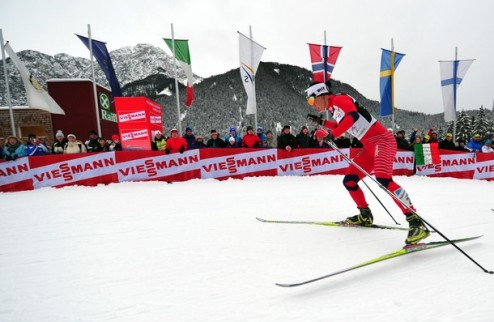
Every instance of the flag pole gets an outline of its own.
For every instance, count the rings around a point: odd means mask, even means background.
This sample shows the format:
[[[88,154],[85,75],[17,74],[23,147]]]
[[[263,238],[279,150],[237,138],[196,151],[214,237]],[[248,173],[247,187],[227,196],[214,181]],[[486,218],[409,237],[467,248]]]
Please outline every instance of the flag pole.
[[[394,104],[394,68],[395,70],[394,63],[395,56],[394,47],[394,41],[392,37],[391,39],[391,76],[390,74],[391,80],[391,104],[392,112],[391,119],[393,134],[395,133],[395,120],[394,111],[395,113]]]
[[[253,81],[254,79],[252,86],[253,84],[254,99],[254,103],[256,107],[255,109],[254,118],[254,127],[256,132],[258,127],[257,114],[257,106],[255,90],[255,80],[256,76],[254,74]],[[253,37],[252,28],[250,24],[249,29],[249,35],[251,42],[250,41],[251,48],[250,53],[251,51],[251,66],[254,66],[254,59],[253,54],[254,56],[253,47]]]
[[[4,41],[3,36],[2,29],[0,29],[0,43],[3,63],[4,73],[5,82],[7,98],[7,102],[9,107],[9,112],[12,131],[12,135],[16,137],[17,137],[16,132],[15,124],[14,121],[13,108],[11,100],[10,90],[9,85],[7,73],[6,62],[6,60],[4,48]]]
[[[95,76],[93,51],[92,46],[92,41],[91,28],[89,23],[88,26],[88,32],[89,46],[91,65],[92,78],[93,86],[93,92],[95,108],[96,118],[97,125],[98,137],[102,137],[101,125],[100,120],[98,101],[97,94],[97,90]]]
[[[327,46],[326,30],[324,30],[324,46]],[[326,71],[324,71],[323,75],[323,79],[325,83],[327,81],[326,77],[327,77]],[[329,119],[329,112],[326,108],[326,119]],[[329,53],[329,48],[328,50],[328,55]]]
[[[182,134],[182,129],[181,122],[179,93],[177,69],[177,62],[175,44],[174,32],[173,23],[171,25],[172,47],[173,56],[175,61],[174,66],[174,73],[176,92],[177,112],[178,130],[181,136]]]
[[[456,96],[455,94],[454,100],[454,104],[455,116],[453,122],[453,142],[457,141],[456,140]],[[455,47],[455,63],[458,59],[458,47]],[[454,86],[456,87],[456,80]],[[455,77],[456,79],[456,75],[455,73]],[[456,90],[455,91],[456,93]]]

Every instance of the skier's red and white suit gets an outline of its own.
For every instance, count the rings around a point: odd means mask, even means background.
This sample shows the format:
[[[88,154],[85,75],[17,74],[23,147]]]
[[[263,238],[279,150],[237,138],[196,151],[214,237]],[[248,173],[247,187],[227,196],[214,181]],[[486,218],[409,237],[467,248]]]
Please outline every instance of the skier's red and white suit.
[[[392,133],[388,130],[363,108],[359,107],[358,103],[350,96],[345,94],[337,94],[335,95],[329,94],[329,103],[327,108],[332,114],[335,121],[325,121],[323,126],[332,130],[333,138],[337,138],[347,132],[361,141],[363,145],[362,153],[359,154],[352,160],[370,174],[373,169],[377,181],[379,182],[409,206],[414,209],[405,190],[392,180],[393,164],[397,149],[396,141]],[[358,208],[363,208],[368,206],[363,192],[359,187],[357,182],[366,176],[351,163],[346,172],[343,182],[350,195],[355,202]],[[407,208],[393,198],[395,202],[404,213],[411,212]]]

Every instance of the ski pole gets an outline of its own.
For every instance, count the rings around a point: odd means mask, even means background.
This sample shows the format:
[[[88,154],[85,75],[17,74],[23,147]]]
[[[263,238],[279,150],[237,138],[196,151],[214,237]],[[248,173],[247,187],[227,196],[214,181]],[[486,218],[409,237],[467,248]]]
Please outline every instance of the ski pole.
[[[401,225],[401,224],[397,222],[388,210],[380,200],[377,196],[371,189],[364,180],[361,180],[367,188],[372,194],[381,205],[391,218],[397,225]]]
[[[486,273],[494,274],[494,271],[490,271],[486,269],[482,266],[464,251],[459,247],[450,239],[432,225],[421,216],[414,211],[411,207],[403,202],[403,201],[390,191],[378,181],[374,178],[365,170],[351,159],[339,149],[333,141],[328,140],[328,144],[343,157],[346,161],[354,166],[365,175],[373,181],[382,189],[395,200],[397,201],[410,211],[417,215],[417,217],[430,227],[459,251],[469,259]]]
[[[397,222],[388,210],[377,196],[372,190],[363,179],[361,180],[367,188],[381,205],[391,218],[397,225],[401,225],[401,224]],[[354,157],[356,158],[364,151],[362,150]]]

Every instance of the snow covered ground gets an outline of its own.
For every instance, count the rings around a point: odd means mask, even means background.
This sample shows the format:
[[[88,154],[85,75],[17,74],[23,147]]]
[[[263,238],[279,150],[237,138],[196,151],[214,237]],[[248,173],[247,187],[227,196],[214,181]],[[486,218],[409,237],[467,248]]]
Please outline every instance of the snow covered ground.
[[[223,181],[199,180],[170,184],[159,182],[125,183],[94,187],[47,188],[34,191],[0,194],[0,321],[72,322],[101,321],[494,321],[494,276],[485,273],[460,252],[450,246],[404,256],[296,288],[280,288],[274,282],[294,282],[324,275],[393,251],[403,246],[406,231],[260,223],[254,217],[296,220],[336,220],[355,214],[355,208],[341,183],[342,176],[315,176],[311,177],[265,177]],[[483,238],[458,245],[488,270],[494,270],[494,182],[420,177],[396,177],[397,181],[406,188],[422,216],[447,236],[453,238],[484,234]],[[368,178],[368,184],[402,225],[407,226],[394,203]],[[372,196],[366,192],[377,223],[393,226],[393,221]],[[427,240],[441,240],[440,236],[434,235]]]

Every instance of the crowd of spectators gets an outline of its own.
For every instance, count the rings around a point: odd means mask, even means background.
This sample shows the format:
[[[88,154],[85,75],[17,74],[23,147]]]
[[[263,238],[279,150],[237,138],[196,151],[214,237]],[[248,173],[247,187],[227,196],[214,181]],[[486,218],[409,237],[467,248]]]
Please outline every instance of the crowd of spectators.
[[[460,138],[455,142],[452,133],[448,133],[442,138],[439,137],[437,133],[431,128],[423,137],[419,134],[419,130],[416,128],[411,131],[408,141],[404,130],[400,130],[396,132],[395,136],[398,148],[402,150],[409,150],[414,151],[414,147],[416,144],[437,143],[439,149],[466,152],[470,152],[493,153],[493,148],[492,139],[488,137],[482,140],[480,133],[475,133],[468,142],[464,139]]]
[[[151,144],[152,150],[163,151],[167,154],[174,153],[182,153],[186,150],[208,148],[276,148],[283,149],[289,152],[294,149],[305,148],[330,148],[328,141],[332,139],[338,148],[358,148],[363,146],[357,139],[350,140],[346,135],[336,139],[332,138],[331,133],[323,129],[316,129],[310,132],[308,126],[303,126],[298,134],[292,134],[290,125],[285,125],[277,137],[270,129],[265,132],[262,127],[258,126],[255,133],[253,126],[247,126],[245,135],[240,135],[235,127],[230,127],[228,133],[223,140],[215,129],[210,130],[210,137],[206,140],[203,136],[194,134],[191,127],[187,126],[182,137],[175,128],[170,131],[169,138],[160,131],[154,131]],[[64,135],[63,131],[57,130],[53,144],[49,146],[41,139],[37,138],[36,134],[29,134],[27,143],[23,144],[19,138],[12,136],[8,137],[3,147],[0,147],[0,158],[10,161],[25,156],[33,156],[55,154],[88,153],[114,151],[121,151],[122,147],[119,136],[115,133],[109,140],[98,136],[97,131],[89,131],[88,138],[84,141],[80,140],[73,134]],[[396,131],[395,136],[398,149],[413,151],[416,144],[433,143],[438,143],[439,149],[469,152],[494,153],[494,146],[490,137],[482,141],[481,134],[474,134],[468,142],[462,138],[455,142],[452,134],[448,133],[443,137],[439,137],[433,129],[422,135],[416,127],[407,138],[405,130]]]
[[[122,147],[119,136],[116,134],[112,135],[111,140],[99,137],[95,131],[90,131],[88,139],[83,142],[77,138],[75,134],[69,134],[65,137],[64,133],[60,130],[57,130],[53,143],[49,145],[42,139],[37,137],[34,133],[28,135],[28,139],[25,144],[18,138],[14,136],[9,136],[6,141],[3,147],[0,145],[0,158],[8,161],[15,160],[20,157],[29,156],[35,156],[55,154],[63,154],[86,153],[112,151],[121,151]]]

